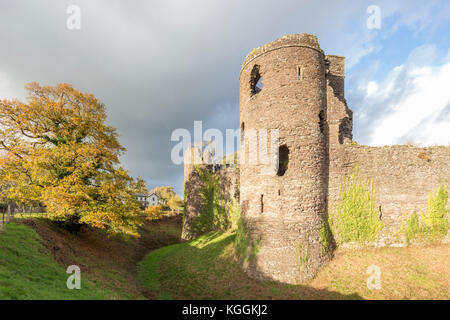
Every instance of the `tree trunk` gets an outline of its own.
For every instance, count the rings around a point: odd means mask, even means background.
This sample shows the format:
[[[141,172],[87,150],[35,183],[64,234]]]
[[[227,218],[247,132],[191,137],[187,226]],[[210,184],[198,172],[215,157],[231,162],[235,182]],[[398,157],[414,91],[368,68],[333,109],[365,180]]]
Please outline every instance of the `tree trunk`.
[[[10,203],[8,203],[7,212],[7,221],[5,221],[9,223],[11,219],[14,215],[14,206]]]
[[[11,205],[12,204],[8,203],[7,208],[7,222],[9,222],[11,213]]]

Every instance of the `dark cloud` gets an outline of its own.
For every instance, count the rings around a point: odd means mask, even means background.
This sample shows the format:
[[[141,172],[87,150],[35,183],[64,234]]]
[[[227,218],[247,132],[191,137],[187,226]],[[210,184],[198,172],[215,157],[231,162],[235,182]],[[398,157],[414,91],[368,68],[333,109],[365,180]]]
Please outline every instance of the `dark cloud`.
[[[20,0],[0,2],[0,88],[5,90],[0,96],[24,96],[23,83],[37,81],[43,84],[70,83],[78,89],[92,93],[106,104],[109,123],[118,128],[121,143],[129,150],[121,159],[134,176],[142,175],[152,186],[174,184],[177,192],[182,194],[183,167],[171,164],[170,151],[174,144],[170,140],[171,132],[177,128],[192,129],[194,120],[203,120],[205,129],[212,126],[221,130],[238,127],[238,81],[240,66],[247,53],[256,47],[288,33],[310,32],[317,35],[323,48],[328,53],[346,55],[350,60],[365,54],[364,43],[370,38],[365,27],[366,11],[369,1],[348,5],[346,1],[318,2],[293,0],[285,1],[254,0],[248,1],[166,1],[76,1],[36,1]],[[66,7],[73,4],[81,7],[81,30],[70,31],[66,27]],[[350,30],[348,21],[352,21]]]

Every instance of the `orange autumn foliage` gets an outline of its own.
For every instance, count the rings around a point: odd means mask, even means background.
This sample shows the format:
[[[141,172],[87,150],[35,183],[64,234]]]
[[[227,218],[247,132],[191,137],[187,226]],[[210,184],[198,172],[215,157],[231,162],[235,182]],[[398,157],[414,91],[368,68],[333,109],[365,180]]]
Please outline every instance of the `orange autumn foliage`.
[[[153,220],[157,220],[163,218],[164,213],[163,206],[161,205],[157,205],[155,206],[151,206],[146,208],[144,212],[145,212],[145,219],[150,221]]]
[[[126,149],[120,145],[115,128],[105,124],[106,118],[105,106],[91,94],[79,92],[68,84],[60,84],[54,87],[32,83],[25,86],[29,94],[27,103],[16,100],[0,99],[0,178],[10,186],[2,194],[10,199],[21,202],[32,201],[40,201],[46,206],[48,213],[56,219],[74,221],[107,230],[111,234],[138,236],[137,229],[139,222],[139,206],[133,196],[133,180],[120,165],[119,157]]]

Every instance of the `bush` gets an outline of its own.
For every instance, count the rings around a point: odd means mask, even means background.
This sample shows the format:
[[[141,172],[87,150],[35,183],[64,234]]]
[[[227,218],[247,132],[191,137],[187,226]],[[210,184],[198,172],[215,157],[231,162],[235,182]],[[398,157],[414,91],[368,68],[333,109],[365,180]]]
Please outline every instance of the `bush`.
[[[164,211],[162,205],[157,205],[155,206],[151,206],[146,208],[144,212],[145,214],[145,219],[150,221],[154,220],[158,220],[164,217]]]

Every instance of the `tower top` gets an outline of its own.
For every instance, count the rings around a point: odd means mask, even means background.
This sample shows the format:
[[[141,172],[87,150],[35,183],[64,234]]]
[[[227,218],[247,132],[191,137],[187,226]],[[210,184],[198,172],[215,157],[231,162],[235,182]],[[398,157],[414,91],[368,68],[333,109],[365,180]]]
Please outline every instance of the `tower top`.
[[[324,55],[323,51],[320,47],[317,37],[311,34],[303,33],[299,34],[289,34],[282,37],[274,41],[268,43],[264,45],[253,49],[247,56],[244,61],[242,65],[241,70],[249,63],[256,58],[268,52],[278,49],[286,47],[305,47],[310,48],[319,52]]]

